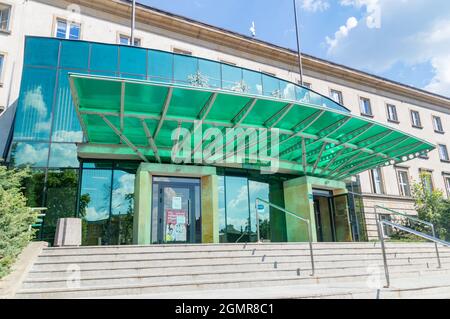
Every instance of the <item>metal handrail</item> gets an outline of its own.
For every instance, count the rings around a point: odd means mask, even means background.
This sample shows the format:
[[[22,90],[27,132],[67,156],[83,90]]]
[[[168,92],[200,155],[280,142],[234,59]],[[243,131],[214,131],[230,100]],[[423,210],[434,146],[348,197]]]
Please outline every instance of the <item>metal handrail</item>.
[[[383,225],[387,225],[412,234],[433,242],[437,245],[438,244],[445,246],[450,247],[450,243],[429,235],[412,229],[401,225],[384,220],[379,220],[377,224],[378,228],[379,235],[381,244],[386,280],[386,284],[385,288],[389,288],[390,284],[390,280],[388,266],[387,261],[385,244],[384,239],[384,232]],[[439,254],[437,255],[439,262],[439,268],[441,267],[439,258]]]
[[[379,205],[375,205],[375,215],[378,221],[380,220],[380,214],[377,213],[377,208],[385,210],[395,215],[401,216],[408,219],[424,225],[426,225],[430,227],[432,232],[432,237],[437,238],[434,225],[430,222],[422,220],[416,217],[399,212],[393,210]],[[435,247],[438,263],[438,268],[441,268],[441,262],[437,243],[435,241]]]
[[[276,209],[294,217],[306,223],[308,227],[308,235],[309,243],[310,255],[312,270],[311,276],[314,276],[315,272],[314,259],[312,243],[312,229],[311,225],[310,220],[299,216],[298,215],[287,210],[279,206],[269,202],[260,198],[256,198],[255,202],[256,218],[256,220],[257,242],[260,243],[260,226],[259,221],[258,202],[261,202],[266,204]]]

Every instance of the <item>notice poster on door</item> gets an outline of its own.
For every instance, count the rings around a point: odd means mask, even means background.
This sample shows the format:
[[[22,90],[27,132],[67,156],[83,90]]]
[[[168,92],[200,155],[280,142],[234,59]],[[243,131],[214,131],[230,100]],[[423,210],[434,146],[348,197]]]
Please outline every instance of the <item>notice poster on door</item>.
[[[166,210],[166,235],[165,242],[187,242],[187,227],[186,222],[187,212],[183,210]]]

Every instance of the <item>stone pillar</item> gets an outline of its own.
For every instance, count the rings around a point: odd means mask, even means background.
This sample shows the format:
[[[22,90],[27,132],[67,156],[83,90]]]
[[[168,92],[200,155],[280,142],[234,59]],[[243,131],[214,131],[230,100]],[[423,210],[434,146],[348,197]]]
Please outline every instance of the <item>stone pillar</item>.
[[[136,173],[135,184],[134,210],[133,227],[133,244],[141,245],[151,244],[151,221],[152,199],[152,178],[150,172],[141,169],[141,166]]]
[[[209,175],[201,178],[201,182],[202,222],[202,243],[219,243],[219,216],[218,193],[218,180],[217,175]]]
[[[312,186],[305,177],[294,179],[284,182],[284,190],[285,206],[286,210],[296,214],[301,217],[310,220],[312,228],[312,241],[317,241],[316,225],[314,211],[312,193]],[[287,242],[308,242],[308,229],[307,224],[296,218],[286,214],[286,222]]]
[[[54,244],[55,247],[76,246],[81,246],[82,241],[81,237],[82,229],[81,225],[82,223],[80,218],[60,218],[57,222],[57,226],[55,235]]]

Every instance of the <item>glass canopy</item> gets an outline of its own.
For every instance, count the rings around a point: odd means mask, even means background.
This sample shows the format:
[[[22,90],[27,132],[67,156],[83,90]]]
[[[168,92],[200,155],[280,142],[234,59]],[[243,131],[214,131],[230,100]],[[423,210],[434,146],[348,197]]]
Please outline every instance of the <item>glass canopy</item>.
[[[273,141],[272,136],[279,135],[277,145],[264,146],[260,144],[243,146],[246,155],[252,147],[267,147],[267,153],[276,148],[280,171],[302,176],[306,175],[341,180],[371,168],[404,162],[429,152],[434,148],[432,144],[402,132],[344,111],[291,99],[235,92],[197,86],[110,77],[70,74],[69,77],[73,99],[87,142],[78,146],[79,157],[116,158],[134,158],[150,162],[171,162],[173,146],[177,140],[181,139],[180,135],[174,137],[174,132],[189,131],[193,136],[200,130],[200,142],[192,142],[192,157],[196,158],[200,150],[208,148],[213,141],[204,133],[213,128],[225,134],[226,129],[243,129],[270,130],[267,140]],[[270,165],[270,158],[252,161],[247,157],[239,166],[247,168],[258,168]],[[239,153],[241,145],[232,142],[231,149]]]

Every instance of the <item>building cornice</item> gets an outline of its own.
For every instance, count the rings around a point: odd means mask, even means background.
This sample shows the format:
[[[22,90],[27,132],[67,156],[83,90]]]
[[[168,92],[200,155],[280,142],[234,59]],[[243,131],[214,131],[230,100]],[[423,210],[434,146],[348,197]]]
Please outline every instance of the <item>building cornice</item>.
[[[147,6],[138,3],[136,13],[136,19],[137,23],[145,24],[176,33],[195,38],[199,40],[234,49],[245,53],[280,62],[290,66],[296,70],[297,56],[295,51],[252,38],[230,31]],[[305,54],[303,54],[303,62],[305,69],[353,82],[357,84],[368,86],[378,90],[382,90],[393,94],[402,95],[408,98],[450,109],[450,98],[445,97],[397,82],[370,74],[341,65]],[[130,0],[71,0],[71,2],[94,9],[100,10],[124,18],[129,18],[131,14]]]

